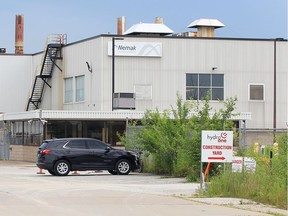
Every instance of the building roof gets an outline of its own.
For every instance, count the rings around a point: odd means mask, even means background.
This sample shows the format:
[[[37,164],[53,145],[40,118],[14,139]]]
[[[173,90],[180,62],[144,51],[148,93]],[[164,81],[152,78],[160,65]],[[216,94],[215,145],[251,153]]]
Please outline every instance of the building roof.
[[[174,33],[174,31],[169,28],[164,24],[152,23],[138,23],[129,28],[128,30],[124,32],[124,35],[132,35],[144,33],[145,34],[153,34],[168,35]]]
[[[186,27],[191,28],[195,28],[203,26],[218,28],[224,27],[225,25],[223,23],[216,19],[200,19],[196,20],[191,23]]]

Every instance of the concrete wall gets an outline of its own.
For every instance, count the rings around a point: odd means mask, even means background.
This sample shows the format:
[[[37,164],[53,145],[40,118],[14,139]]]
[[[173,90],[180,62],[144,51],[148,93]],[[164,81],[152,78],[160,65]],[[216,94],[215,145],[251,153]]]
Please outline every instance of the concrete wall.
[[[36,164],[37,152],[39,147],[37,146],[32,146],[14,145],[10,145],[10,160],[20,161],[35,162]]]

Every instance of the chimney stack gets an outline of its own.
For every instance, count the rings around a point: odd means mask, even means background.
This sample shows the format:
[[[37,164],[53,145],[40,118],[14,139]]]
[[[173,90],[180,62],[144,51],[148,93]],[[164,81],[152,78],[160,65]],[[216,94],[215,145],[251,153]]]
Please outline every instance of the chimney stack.
[[[23,54],[24,42],[24,16],[22,15],[16,15],[15,26],[15,54]]]
[[[155,19],[155,23],[158,24],[163,24],[163,18],[161,17],[156,17]]]
[[[124,16],[120,17],[117,19],[117,34],[119,35],[123,35],[123,34],[126,30],[126,20]]]

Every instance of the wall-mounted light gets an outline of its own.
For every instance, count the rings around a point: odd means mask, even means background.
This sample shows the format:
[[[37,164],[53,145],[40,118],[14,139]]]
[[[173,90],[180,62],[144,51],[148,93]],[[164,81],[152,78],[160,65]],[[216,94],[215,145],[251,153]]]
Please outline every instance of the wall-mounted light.
[[[49,121],[42,119],[40,119],[40,120],[41,124],[44,125]]]
[[[217,69],[217,67],[212,67],[212,71],[218,70]]]
[[[88,71],[92,73],[92,66],[90,66],[90,64],[86,61]]]

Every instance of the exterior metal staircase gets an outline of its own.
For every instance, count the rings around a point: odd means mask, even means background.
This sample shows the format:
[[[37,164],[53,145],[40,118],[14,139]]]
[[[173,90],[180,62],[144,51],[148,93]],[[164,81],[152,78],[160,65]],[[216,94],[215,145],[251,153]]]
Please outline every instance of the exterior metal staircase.
[[[28,101],[26,109],[26,111],[39,109],[39,106],[42,100],[43,92],[44,94],[45,85],[46,85],[51,88],[51,85],[49,84],[49,80],[52,76],[52,72],[56,66],[61,72],[63,70],[56,64],[57,60],[62,60],[62,56],[61,51],[62,46],[66,44],[67,38],[65,34],[52,34],[54,35],[49,35],[46,41],[45,49],[42,58],[41,64],[41,68],[39,71],[37,70],[32,88]]]

